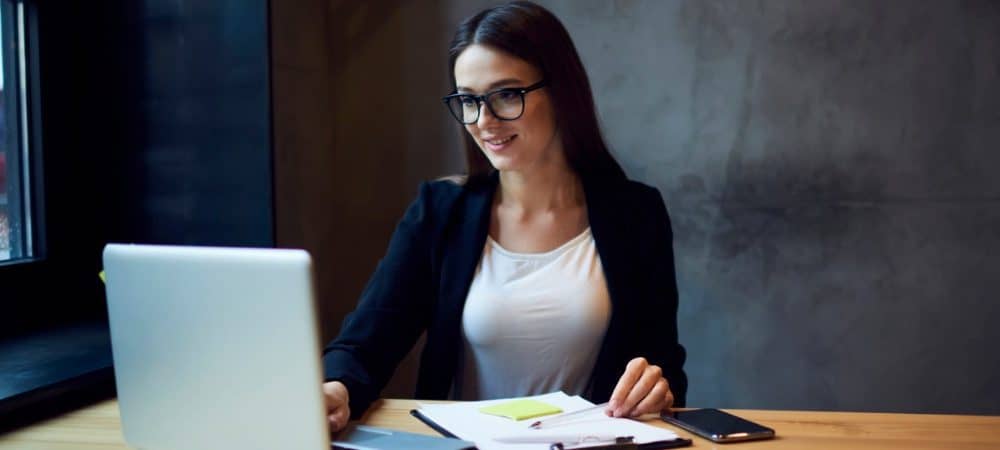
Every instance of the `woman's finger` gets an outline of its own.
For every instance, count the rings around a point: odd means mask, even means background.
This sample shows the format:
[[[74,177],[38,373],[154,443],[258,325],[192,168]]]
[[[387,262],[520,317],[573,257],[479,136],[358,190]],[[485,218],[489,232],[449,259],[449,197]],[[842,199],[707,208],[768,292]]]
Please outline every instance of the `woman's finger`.
[[[633,387],[640,378],[648,364],[644,358],[640,357],[631,360],[627,365],[624,373],[620,378],[612,394],[605,412],[610,416],[619,416],[615,413],[620,410],[621,406],[631,391]]]
[[[665,403],[662,409],[663,410],[668,410],[672,408],[675,400],[673,393],[672,395],[672,390],[669,389],[669,385],[668,384],[668,389],[666,395]]]
[[[339,431],[345,427],[349,420],[349,409],[347,405],[338,408],[331,412],[328,416],[330,431],[332,433]]]
[[[657,412],[661,411],[665,407],[666,397],[669,392],[668,384],[665,379],[661,377],[655,384],[648,394],[631,412],[630,416],[635,417],[648,413]]]
[[[640,402],[647,397],[658,381],[662,379],[662,370],[657,365],[648,365],[643,372],[640,378],[634,385],[624,401],[615,411],[615,417],[621,417],[629,415]]]
[[[330,432],[334,433],[344,428],[350,419],[349,394],[346,387],[338,381],[323,383],[322,387]]]

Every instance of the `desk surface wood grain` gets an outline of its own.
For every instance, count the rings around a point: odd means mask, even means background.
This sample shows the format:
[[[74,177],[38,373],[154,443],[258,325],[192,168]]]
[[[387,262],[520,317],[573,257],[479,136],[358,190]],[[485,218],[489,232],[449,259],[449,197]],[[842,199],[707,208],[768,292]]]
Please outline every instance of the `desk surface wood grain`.
[[[732,444],[714,444],[654,419],[647,421],[653,425],[673,429],[683,436],[694,439],[694,448],[757,449],[1000,449],[1000,416],[943,415],[757,410],[727,410],[736,414],[776,429],[778,437],[773,440]],[[110,400],[0,435],[0,450],[123,450],[129,448],[122,438],[117,402]],[[370,425],[435,435],[434,431],[412,417],[408,412],[417,405],[417,401],[388,399],[377,402],[362,421]]]

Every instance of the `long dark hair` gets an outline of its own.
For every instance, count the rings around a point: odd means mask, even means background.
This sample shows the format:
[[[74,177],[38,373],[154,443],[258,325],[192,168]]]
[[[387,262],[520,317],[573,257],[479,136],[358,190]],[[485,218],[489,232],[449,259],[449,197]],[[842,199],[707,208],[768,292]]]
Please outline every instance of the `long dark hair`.
[[[547,9],[528,1],[515,1],[485,10],[464,20],[457,29],[449,50],[449,74],[452,86],[456,85],[454,70],[457,58],[466,48],[477,44],[492,47],[524,60],[540,70],[545,80],[554,106],[557,126],[561,136],[566,159],[570,167],[583,179],[595,177],[623,177],[624,173],[608,150],[600,129],[589,81],[571,38],[562,23]],[[469,184],[483,182],[494,168],[469,134],[463,131]]]

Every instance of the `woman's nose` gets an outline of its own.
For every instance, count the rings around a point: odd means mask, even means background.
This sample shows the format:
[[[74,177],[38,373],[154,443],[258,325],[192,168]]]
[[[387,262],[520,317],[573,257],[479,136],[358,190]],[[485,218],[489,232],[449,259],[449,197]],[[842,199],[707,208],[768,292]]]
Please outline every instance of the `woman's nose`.
[[[482,127],[486,124],[494,122],[498,120],[489,107],[485,101],[480,103],[479,108],[480,108],[479,115],[477,122],[477,126]]]

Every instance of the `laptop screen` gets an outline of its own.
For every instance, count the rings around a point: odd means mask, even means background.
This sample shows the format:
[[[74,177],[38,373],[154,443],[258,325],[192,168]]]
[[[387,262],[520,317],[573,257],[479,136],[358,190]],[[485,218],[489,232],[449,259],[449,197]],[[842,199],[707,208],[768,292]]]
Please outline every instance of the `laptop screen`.
[[[108,244],[104,252],[107,298],[118,398],[125,440],[132,446],[149,450],[170,449],[329,449],[329,440],[321,391],[320,352],[310,255],[302,250]]]

